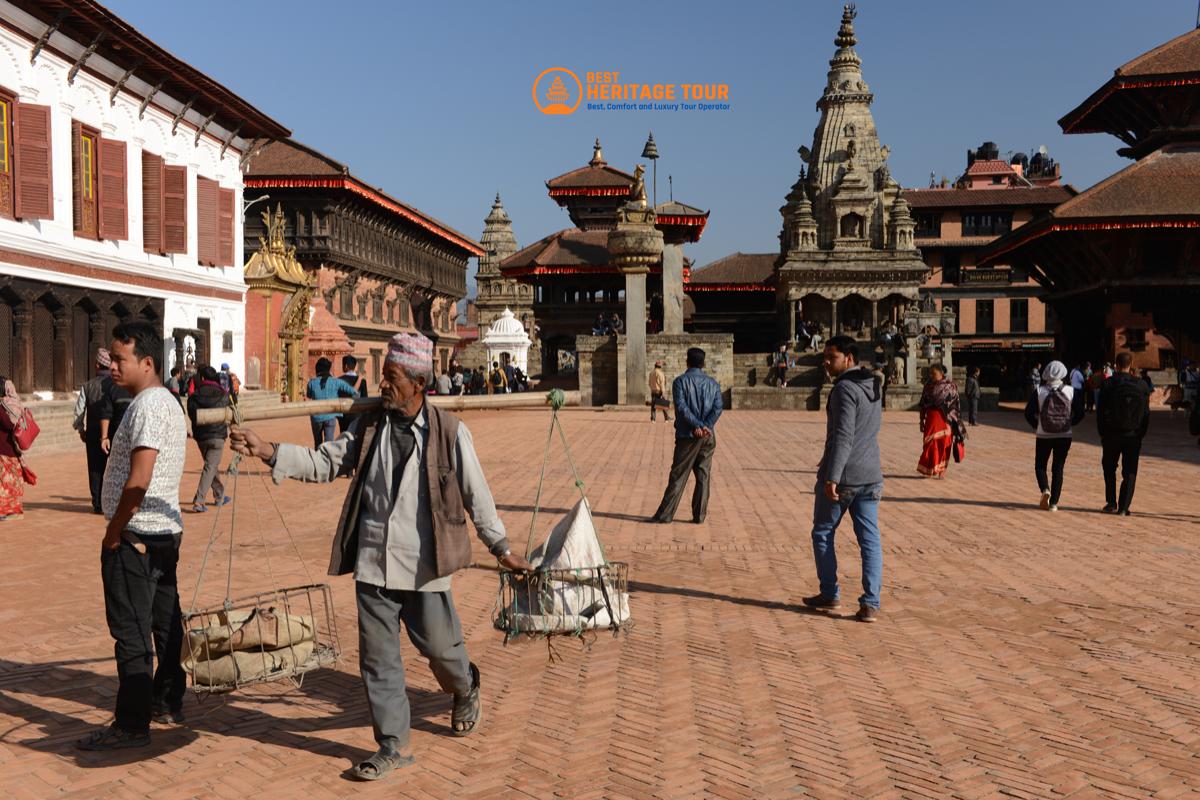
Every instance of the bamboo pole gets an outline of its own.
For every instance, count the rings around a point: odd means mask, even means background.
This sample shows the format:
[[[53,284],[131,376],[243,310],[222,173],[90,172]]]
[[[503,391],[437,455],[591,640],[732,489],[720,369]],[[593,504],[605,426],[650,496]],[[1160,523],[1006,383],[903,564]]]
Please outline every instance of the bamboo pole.
[[[262,407],[249,407],[242,410],[243,422],[262,420],[299,417],[328,413],[363,413],[379,411],[382,400],[377,397],[367,398],[349,398],[291,403]],[[545,394],[535,391],[511,394],[470,396],[428,396],[425,401],[442,408],[454,411],[542,407],[548,405]],[[196,420],[198,425],[228,424],[233,422],[233,408],[197,409]],[[576,391],[564,392],[567,406],[580,406],[580,393]]]

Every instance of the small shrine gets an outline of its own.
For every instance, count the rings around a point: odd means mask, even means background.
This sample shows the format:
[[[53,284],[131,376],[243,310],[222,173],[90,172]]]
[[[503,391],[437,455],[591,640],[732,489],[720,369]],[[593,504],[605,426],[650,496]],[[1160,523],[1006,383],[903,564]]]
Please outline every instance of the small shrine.
[[[285,242],[286,221],[281,206],[277,206],[274,212],[264,211],[261,218],[268,235],[259,238],[259,247],[244,267],[244,277],[248,290],[246,300],[247,332],[246,347],[247,363],[245,381],[246,387],[276,390],[287,401],[298,401],[302,398],[308,355],[305,339],[312,315],[311,306],[316,286],[316,278],[306,272],[296,257],[295,248]]]
[[[489,365],[494,362],[502,364],[507,361],[525,373],[529,374],[528,355],[531,344],[531,340],[523,324],[518,320],[510,309],[505,308],[499,317],[494,320],[482,337],[482,343],[486,350],[486,358]]]

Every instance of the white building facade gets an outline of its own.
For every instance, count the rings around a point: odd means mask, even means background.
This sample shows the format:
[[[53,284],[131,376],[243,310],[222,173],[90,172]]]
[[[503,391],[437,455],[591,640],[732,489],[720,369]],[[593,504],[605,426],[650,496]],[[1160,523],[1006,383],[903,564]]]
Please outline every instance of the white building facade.
[[[255,142],[289,133],[221,85],[188,67],[98,7],[90,4],[0,2],[0,372],[13,379],[20,391],[72,391],[91,373],[96,347],[105,346],[118,321],[145,320],[161,325],[165,344],[164,373],[178,361],[229,365],[244,375],[245,329],[243,264],[242,159]]]

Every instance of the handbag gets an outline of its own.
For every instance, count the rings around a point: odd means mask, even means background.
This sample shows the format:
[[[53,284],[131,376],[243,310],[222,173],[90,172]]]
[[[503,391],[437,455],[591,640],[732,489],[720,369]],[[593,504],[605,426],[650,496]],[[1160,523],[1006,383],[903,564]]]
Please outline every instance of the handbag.
[[[953,459],[956,464],[961,463],[965,458],[965,444],[961,439],[955,438],[952,451]]]
[[[30,449],[40,432],[40,428],[29,409],[25,408],[20,419],[16,423],[13,428],[12,437],[17,450],[23,453]]]
[[[22,478],[25,483],[31,486],[35,486],[37,483],[37,476],[22,458],[21,463],[21,468]]]

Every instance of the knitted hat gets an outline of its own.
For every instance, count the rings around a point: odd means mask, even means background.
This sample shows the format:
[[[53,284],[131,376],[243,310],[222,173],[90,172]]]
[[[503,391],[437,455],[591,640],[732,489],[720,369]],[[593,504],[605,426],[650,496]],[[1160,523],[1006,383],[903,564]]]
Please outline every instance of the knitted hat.
[[[389,342],[386,362],[395,364],[420,374],[430,372],[433,359],[433,344],[431,340],[420,334],[396,333]]]
[[[107,368],[111,366],[111,356],[109,352],[106,348],[101,347],[97,349],[96,363],[98,367]]]

